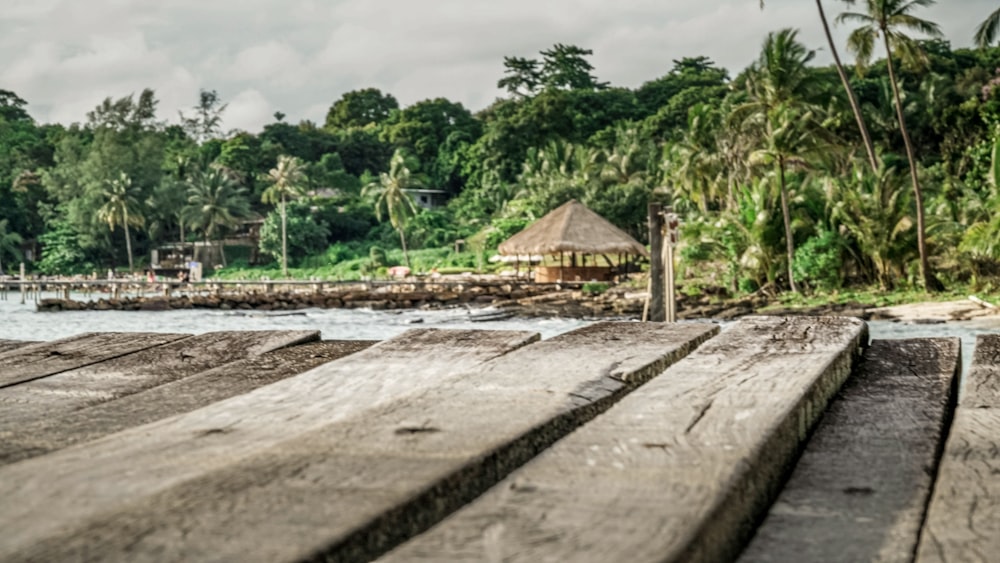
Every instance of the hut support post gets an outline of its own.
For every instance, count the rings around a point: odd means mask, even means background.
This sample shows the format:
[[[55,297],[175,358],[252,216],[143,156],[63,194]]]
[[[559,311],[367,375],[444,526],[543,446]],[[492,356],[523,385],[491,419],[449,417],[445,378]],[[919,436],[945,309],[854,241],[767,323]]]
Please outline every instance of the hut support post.
[[[663,218],[660,203],[649,203],[648,210],[648,221],[650,244],[650,252],[649,315],[648,320],[655,322],[663,322],[666,318],[664,299],[665,295],[663,242]]]
[[[664,261],[665,271],[665,286],[664,290],[665,308],[665,318],[666,322],[676,322],[675,276],[674,267],[674,259],[673,230],[668,228],[664,242],[665,257]]]

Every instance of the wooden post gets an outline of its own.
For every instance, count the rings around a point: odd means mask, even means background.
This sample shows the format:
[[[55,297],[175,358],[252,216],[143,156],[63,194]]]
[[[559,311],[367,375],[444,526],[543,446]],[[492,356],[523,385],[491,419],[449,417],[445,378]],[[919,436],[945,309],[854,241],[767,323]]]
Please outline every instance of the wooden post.
[[[648,220],[650,243],[650,268],[649,272],[650,280],[649,286],[650,290],[649,300],[650,304],[648,320],[655,322],[663,322],[666,317],[664,302],[665,291],[664,282],[663,237],[663,217],[659,203],[649,203],[648,210]]]
[[[664,209],[665,225],[665,234],[664,243],[665,257],[664,261],[665,269],[665,318],[666,322],[676,322],[676,311],[674,259],[674,244],[677,231],[677,217],[673,214],[671,206]]]

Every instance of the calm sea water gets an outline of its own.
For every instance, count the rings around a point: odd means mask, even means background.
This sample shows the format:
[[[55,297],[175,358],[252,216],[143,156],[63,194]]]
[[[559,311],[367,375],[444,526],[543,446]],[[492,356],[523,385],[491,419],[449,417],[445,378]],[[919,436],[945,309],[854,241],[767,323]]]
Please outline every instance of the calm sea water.
[[[251,311],[177,310],[152,312],[132,311],[67,311],[55,313],[37,313],[33,300],[21,305],[19,293],[11,292],[5,300],[0,300],[0,339],[48,341],[87,332],[103,331],[200,333],[228,330],[320,330],[324,339],[369,340],[387,339],[413,328],[431,327],[440,328],[465,328],[507,330],[532,330],[547,338],[590,323],[575,319],[505,319],[487,322],[474,321],[473,316],[491,313],[489,309],[459,309],[416,311],[374,311],[354,309],[308,309],[297,311]],[[42,298],[55,296],[43,294]]]
[[[475,322],[472,318],[485,310],[451,309],[446,310],[390,312],[340,309],[310,309],[292,312],[185,310],[155,312],[103,311],[37,313],[31,300],[22,305],[18,293],[10,293],[6,300],[0,300],[0,339],[47,341],[87,332],[101,331],[202,333],[225,330],[320,330],[324,339],[352,339],[381,340],[395,336],[409,329],[423,327],[538,331],[544,339],[586,325],[589,321],[574,319],[528,319],[512,318],[486,322]],[[967,368],[971,360],[977,335],[1000,332],[1000,317],[939,324],[909,324],[880,321],[868,322],[872,338],[958,337],[962,339],[963,365]]]

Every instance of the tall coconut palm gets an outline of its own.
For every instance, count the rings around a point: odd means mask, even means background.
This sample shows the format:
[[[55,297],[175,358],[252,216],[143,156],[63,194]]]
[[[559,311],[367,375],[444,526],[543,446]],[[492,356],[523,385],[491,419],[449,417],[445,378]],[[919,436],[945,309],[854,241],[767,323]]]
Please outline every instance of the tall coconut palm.
[[[981,48],[985,48],[994,42],[1000,29],[1000,7],[993,12],[977,27],[974,38],[977,45]]]
[[[386,216],[399,235],[406,266],[411,267],[404,233],[406,222],[418,212],[418,207],[406,190],[424,187],[423,183],[419,177],[413,174],[403,153],[398,148],[390,160],[390,170],[380,174],[379,179],[368,184],[364,189],[364,194],[375,198],[375,206],[376,218],[382,222]]]
[[[933,37],[941,37],[942,33],[938,24],[916,17],[912,13],[916,8],[932,6],[936,0],[864,0],[865,12],[846,12],[837,17],[837,22],[851,22],[861,24],[848,38],[848,47],[856,56],[857,63],[861,69],[871,60],[877,39],[881,39],[886,53],[889,76],[893,91],[897,116],[908,160],[917,218],[917,237],[921,277],[926,291],[940,290],[940,283],[933,275],[930,269],[926,240],[926,226],[924,202],[911,140],[907,129],[893,57],[894,52],[905,62],[919,63],[927,59],[915,40],[903,33],[903,29],[914,31]]]
[[[733,118],[742,119],[746,125],[760,132],[764,146],[758,157],[759,161],[774,165],[779,184],[786,242],[789,287],[794,292],[798,291],[793,272],[794,244],[786,177],[787,168],[798,160],[797,155],[810,140],[810,133],[804,129],[813,123],[811,100],[814,93],[807,66],[816,54],[797,41],[797,30],[784,29],[769,34],[764,42],[761,54],[748,73],[747,85],[750,101],[734,110]],[[815,134],[819,129],[813,128]]]
[[[873,171],[877,170],[879,165],[871,136],[868,129],[857,98],[851,86],[846,72],[839,55],[839,51],[832,35],[826,13],[821,0],[815,0],[817,8],[830,51],[833,57],[838,74],[851,106],[865,148],[869,163]],[[764,8],[764,1],[760,0],[760,7]],[[855,0],[845,0],[850,4]]]
[[[97,212],[97,216],[101,221],[106,222],[112,232],[119,225],[123,227],[126,243],[128,258],[129,271],[134,270],[131,240],[129,226],[141,227],[145,222],[140,209],[137,191],[133,185],[131,178],[123,171],[117,178],[105,182],[100,197],[104,202]]]
[[[287,219],[286,204],[288,199],[295,199],[303,195],[306,178],[304,165],[300,159],[281,154],[278,159],[276,167],[271,169],[268,173],[268,180],[273,184],[262,195],[263,203],[278,204],[281,219],[282,259],[282,273],[283,277],[288,277],[287,264]]]
[[[17,233],[8,230],[9,226],[9,219],[0,220],[0,276],[4,273],[2,258],[5,254],[13,256],[16,259],[20,259],[21,256],[20,245],[23,241],[22,237]]]
[[[214,239],[219,241],[220,257],[222,264],[226,266],[226,261],[222,241],[225,230],[236,226],[241,218],[249,216],[249,202],[246,189],[241,186],[222,169],[213,168],[206,172],[193,174],[189,180],[187,205],[183,209],[184,222],[202,233],[206,243]]]

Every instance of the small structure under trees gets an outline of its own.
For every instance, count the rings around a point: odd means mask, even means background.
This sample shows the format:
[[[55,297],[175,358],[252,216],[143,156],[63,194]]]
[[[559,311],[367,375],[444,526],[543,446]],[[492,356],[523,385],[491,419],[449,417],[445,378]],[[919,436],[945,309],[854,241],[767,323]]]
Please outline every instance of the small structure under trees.
[[[558,256],[558,263],[544,263],[535,269],[535,281],[541,283],[549,283],[559,281],[610,281],[627,261],[628,256],[650,256],[645,247],[626,233],[576,200],[570,200],[498,246],[500,255],[542,255],[552,257]]]

